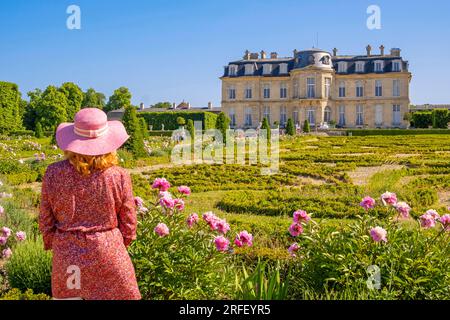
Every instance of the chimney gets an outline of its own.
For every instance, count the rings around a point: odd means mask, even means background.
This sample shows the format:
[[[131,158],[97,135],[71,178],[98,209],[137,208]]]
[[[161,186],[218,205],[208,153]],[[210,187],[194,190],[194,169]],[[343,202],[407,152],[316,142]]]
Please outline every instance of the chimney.
[[[294,55],[294,57],[296,57],[298,52],[297,49],[294,49],[293,53]]]
[[[380,51],[380,55],[383,56],[384,56],[384,49],[385,49],[384,45],[382,45],[379,47]]]
[[[251,53],[250,55],[250,59],[255,60],[253,59],[258,59],[259,55],[258,53]]]
[[[246,50],[244,55],[243,58],[245,60],[249,60],[250,58],[250,54],[249,50]]]
[[[277,52],[271,52],[270,57],[272,59],[277,59],[278,57]]]
[[[391,55],[393,56],[400,57],[400,55],[401,49],[397,48],[392,48],[391,51]]]
[[[339,49],[335,48],[333,50],[333,56],[337,56],[337,52],[338,50]]]
[[[266,54],[264,50],[262,50],[261,53],[261,59],[266,59]]]
[[[371,50],[372,48],[369,44],[366,48],[367,54],[367,56],[371,56]]]
[[[189,101],[187,104],[187,109],[191,109],[191,105]]]
[[[144,110],[145,106],[145,104],[144,103],[140,103],[140,110]]]
[[[176,104],[175,101],[172,105],[172,109],[176,109]]]
[[[208,102],[208,109],[211,109],[209,110],[213,109],[212,102]]]

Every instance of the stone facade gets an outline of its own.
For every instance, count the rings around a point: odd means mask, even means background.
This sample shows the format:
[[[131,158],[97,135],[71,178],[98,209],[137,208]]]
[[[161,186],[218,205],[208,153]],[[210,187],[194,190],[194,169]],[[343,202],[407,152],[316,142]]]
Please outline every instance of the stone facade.
[[[257,128],[264,117],[268,118],[271,124],[277,121],[282,128],[290,117],[300,127],[307,118],[313,128],[334,122],[338,127],[385,128],[406,127],[408,122],[403,119],[409,107],[409,84],[412,76],[408,69],[408,62],[403,60],[400,54],[400,49],[392,49],[390,54],[384,54],[384,47],[380,46],[381,53],[373,56],[369,45],[366,55],[354,56],[339,56],[335,48],[332,55],[326,51],[315,49],[300,51],[294,50],[293,57],[279,58],[275,52],[268,55],[263,51],[259,54],[246,52],[243,59],[229,63],[222,77],[222,109],[231,119],[233,128]]]

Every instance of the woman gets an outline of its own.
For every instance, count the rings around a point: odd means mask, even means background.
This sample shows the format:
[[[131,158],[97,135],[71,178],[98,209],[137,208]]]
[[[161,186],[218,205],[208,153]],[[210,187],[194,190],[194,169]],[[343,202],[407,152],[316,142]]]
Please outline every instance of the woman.
[[[95,108],[86,108],[76,113],[74,123],[63,123],[58,126],[56,134],[57,145],[65,152],[65,160],[49,165],[43,179],[39,221],[39,228],[43,234],[45,250],[53,250],[52,277],[52,294],[55,299],[70,299],[77,298],[93,300],[120,299],[140,299],[135,272],[126,248],[136,238],[136,212],[130,176],[123,168],[117,166],[118,160],[115,152],[129,137],[121,121],[108,121],[105,112]]]

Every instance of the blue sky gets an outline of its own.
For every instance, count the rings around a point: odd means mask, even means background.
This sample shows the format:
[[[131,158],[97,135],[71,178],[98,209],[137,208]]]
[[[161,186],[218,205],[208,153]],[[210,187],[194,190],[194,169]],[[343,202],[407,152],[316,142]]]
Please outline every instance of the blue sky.
[[[84,88],[93,87],[109,96],[116,87],[127,86],[132,91],[134,104],[143,102],[147,105],[160,101],[190,101],[193,106],[206,106],[209,100],[218,106],[220,102],[220,79],[224,65],[233,60],[240,59],[246,49],[257,52],[263,49],[267,52],[276,51],[283,56],[291,56],[293,49],[303,50],[316,45],[317,33],[320,48],[331,51],[336,46],[341,54],[364,54],[366,44],[371,44],[376,53],[381,43],[388,49],[400,46],[404,58],[408,60],[413,77],[411,85],[411,99],[413,104],[430,103],[450,103],[450,1],[385,1],[377,0],[367,1],[253,0],[127,0],[16,0],[0,2],[0,80],[18,83],[24,97],[29,90],[72,81]],[[66,29],[67,7],[73,3],[81,7],[81,30]],[[381,30],[370,30],[366,27],[367,7],[374,4],[381,8]]]

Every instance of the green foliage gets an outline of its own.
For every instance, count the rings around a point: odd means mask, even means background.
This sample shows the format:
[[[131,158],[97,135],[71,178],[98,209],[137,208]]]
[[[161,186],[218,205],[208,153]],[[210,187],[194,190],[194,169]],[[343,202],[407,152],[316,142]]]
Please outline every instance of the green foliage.
[[[191,138],[191,141],[194,141],[195,137],[195,128],[194,123],[192,119],[188,119],[187,122],[186,129],[189,133]]]
[[[41,123],[39,122],[37,122],[35,128],[35,137],[38,138],[43,138],[44,136],[44,134]]]
[[[61,123],[67,121],[67,110],[69,109],[69,105],[68,100],[64,93],[60,92],[56,87],[52,86],[48,86],[42,94],[36,104],[36,116],[35,123],[40,122],[44,130],[53,130]]]
[[[230,120],[224,112],[220,112],[217,118],[215,128],[221,132],[223,138],[223,142],[226,142],[226,132],[229,128],[230,122]]]
[[[174,130],[178,129],[177,117],[183,117],[186,121],[190,119],[194,121],[202,121],[203,130],[211,129],[215,128],[217,116],[216,114],[209,112],[193,112],[171,111],[165,112],[139,112],[138,117],[142,117],[146,119],[147,123],[152,126],[152,130],[162,130],[162,124],[164,124],[164,130]]]
[[[291,135],[289,136],[294,136],[295,134],[295,129],[293,121],[290,117],[287,122],[286,129],[286,134]]]
[[[358,129],[354,130],[346,130],[347,136],[350,132],[354,136],[367,136],[384,135],[388,136],[401,135],[418,135],[441,134],[450,134],[450,130],[446,129]]]
[[[19,109],[22,103],[21,94],[17,85],[12,83],[6,82],[0,82],[0,134],[7,134],[12,131],[22,129],[22,124],[21,113]]]
[[[27,93],[27,94],[29,98],[29,103],[26,105],[25,110],[23,116],[23,122],[25,127],[29,130],[35,130],[35,127],[37,115],[37,107],[42,95],[42,91],[40,89],[36,89],[34,90]]]
[[[180,126],[184,126],[186,124],[186,120],[182,117],[177,117],[177,118],[176,120],[178,125]]]
[[[271,128],[270,126],[267,118],[264,118],[262,124],[261,129],[266,130],[267,134],[267,140],[270,141],[271,139]]]
[[[0,300],[51,300],[51,297],[45,294],[41,293],[35,294],[32,289],[28,289],[24,292],[22,293],[19,289],[15,288],[13,288],[6,293],[0,297]]]
[[[135,157],[142,157],[146,155],[146,152],[144,147],[143,136],[141,127],[142,127],[140,122],[137,117],[137,113],[135,108],[131,106],[127,106],[125,110],[122,121],[130,137],[125,144],[124,147],[131,152],[132,152]]]
[[[303,132],[308,133],[311,131],[309,121],[306,119],[305,119],[303,127]]]
[[[96,92],[93,88],[89,88],[83,95],[82,108],[94,107],[96,108],[103,109],[105,106],[105,102],[106,98],[104,94],[99,92]]]
[[[70,122],[73,120],[75,115],[81,108],[81,107],[83,100],[83,93],[79,86],[71,82],[65,82],[67,83],[63,83],[59,90],[61,92],[66,96],[68,103],[67,114],[67,118]]]
[[[139,124],[140,122],[142,134],[144,138],[148,136],[149,132],[148,127],[148,125],[144,118],[138,118]]]
[[[111,96],[110,97],[108,102],[104,108],[104,110],[106,113],[110,111],[128,107],[131,106],[131,100],[132,96],[127,87],[120,87],[114,91],[113,95]]]
[[[420,111],[418,112],[414,112],[412,116],[412,120],[414,124],[415,128],[430,128],[428,127],[432,126],[432,113],[428,111]]]
[[[172,107],[172,104],[169,102],[159,102],[151,106],[151,108],[163,108],[168,109]]]
[[[5,266],[7,274],[8,282],[11,287],[24,291],[31,289],[36,293],[51,294],[51,279],[52,257],[50,251],[44,251],[42,240],[34,240],[30,239],[16,246],[12,256],[7,262]]]
[[[448,109],[434,109],[432,112],[432,122],[433,128],[437,128],[446,129],[448,128],[448,124],[450,121],[450,113]]]

